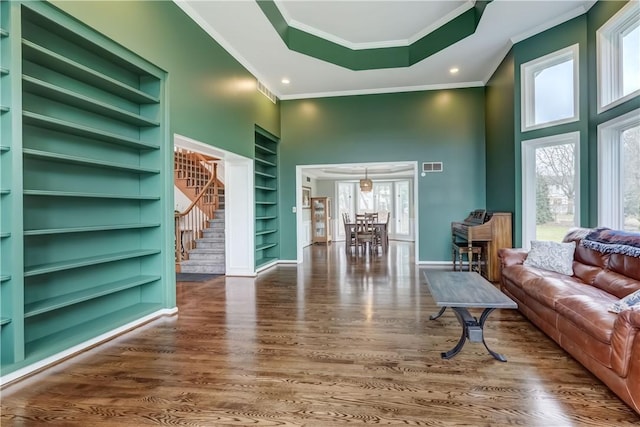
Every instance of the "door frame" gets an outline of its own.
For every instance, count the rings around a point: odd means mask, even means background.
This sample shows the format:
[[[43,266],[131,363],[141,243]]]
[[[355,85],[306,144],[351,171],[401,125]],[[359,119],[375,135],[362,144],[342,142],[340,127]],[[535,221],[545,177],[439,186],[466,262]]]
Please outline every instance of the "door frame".
[[[190,138],[179,134],[173,134],[173,145],[185,148],[221,159],[224,171],[223,176],[223,182],[225,186],[225,237],[225,276],[256,276],[254,258],[255,216],[254,205],[254,164],[252,159],[225,150]],[[233,239],[227,238],[233,235]],[[171,206],[175,206],[174,201]]]
[[[329,168],[337,166],[344,167],[373,166],[393,164],[398,162],[370,162],[368,163],[327,164],[296,165],[296,215],[296,244],[297,250],[296,263],[303,263],[303,232],[304,234],[302,215],[302,185],[303,181],[302,176],[305,169]],[[414,220],[414,237],[415,253],[419,253],[419,223],[418,182],[418,161],[397,161],[413,165],[413,198]],[[420,263],[417,256],[415,260],[416,265]]]

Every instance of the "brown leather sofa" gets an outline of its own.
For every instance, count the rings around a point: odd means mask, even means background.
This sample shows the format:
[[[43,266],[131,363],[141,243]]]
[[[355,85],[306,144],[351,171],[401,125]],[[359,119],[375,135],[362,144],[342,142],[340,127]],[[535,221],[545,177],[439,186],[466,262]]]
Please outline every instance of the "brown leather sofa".
[[[573,265],[573,277],[533,267],[522,265],[528,254],[524,249],[499,249],[501,267],[501,285],[503,292],[517,302],[519,310],[530,320],[597,377],[640,415],[640,306],[616,314],[608,311],[610,304],[640,289],[640,259],[620,254],[604,254],[580,245],[580,241],[591,230],[587,229],[573,229],[564,238],[565,242],[576,241]]]

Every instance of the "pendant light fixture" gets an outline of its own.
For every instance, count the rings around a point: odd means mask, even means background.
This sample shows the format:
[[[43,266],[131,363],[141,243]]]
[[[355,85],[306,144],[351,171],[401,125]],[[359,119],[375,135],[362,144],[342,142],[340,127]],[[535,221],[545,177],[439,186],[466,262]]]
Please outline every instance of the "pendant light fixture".
[[[372,180],[368,178],[367,170],[365,167],[365,177],[364,179],[360,179],[359,183],[361,192],[368,192],[372,191]]]

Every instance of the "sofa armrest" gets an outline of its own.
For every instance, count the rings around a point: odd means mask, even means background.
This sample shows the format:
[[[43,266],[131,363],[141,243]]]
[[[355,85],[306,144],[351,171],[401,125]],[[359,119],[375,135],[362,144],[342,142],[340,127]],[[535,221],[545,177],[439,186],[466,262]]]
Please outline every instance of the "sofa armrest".
[[[502,248],[498,250],[498,255],[502,269],[503,268],[514,265],[521,265],[527,257],[528,251],[524,249],[520,248]]]
[[[624,378],[628,375],[631,361],[635,359],[631,352],[634,347],[634,340],[640,342],[640,307],[633,307],[618,314],[617,318],[615,322],[611,340],[612,350],[612,368],[618,375]],[[639,359],[640,355],[635,355],[636,363]],[[636,345],[636,349],[640,347]]]

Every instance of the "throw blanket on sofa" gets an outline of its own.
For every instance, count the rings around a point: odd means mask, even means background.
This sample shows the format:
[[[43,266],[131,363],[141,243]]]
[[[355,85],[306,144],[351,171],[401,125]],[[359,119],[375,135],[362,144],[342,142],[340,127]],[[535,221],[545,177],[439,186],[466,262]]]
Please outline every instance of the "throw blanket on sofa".
[[[602,227],[595,229],[586,236],[581,242],[582,246],[595,250],[602,253],[615,253],[622,254],[634,257],[640,257],[640,233],[636,233],[618,230],[614,230]]]

